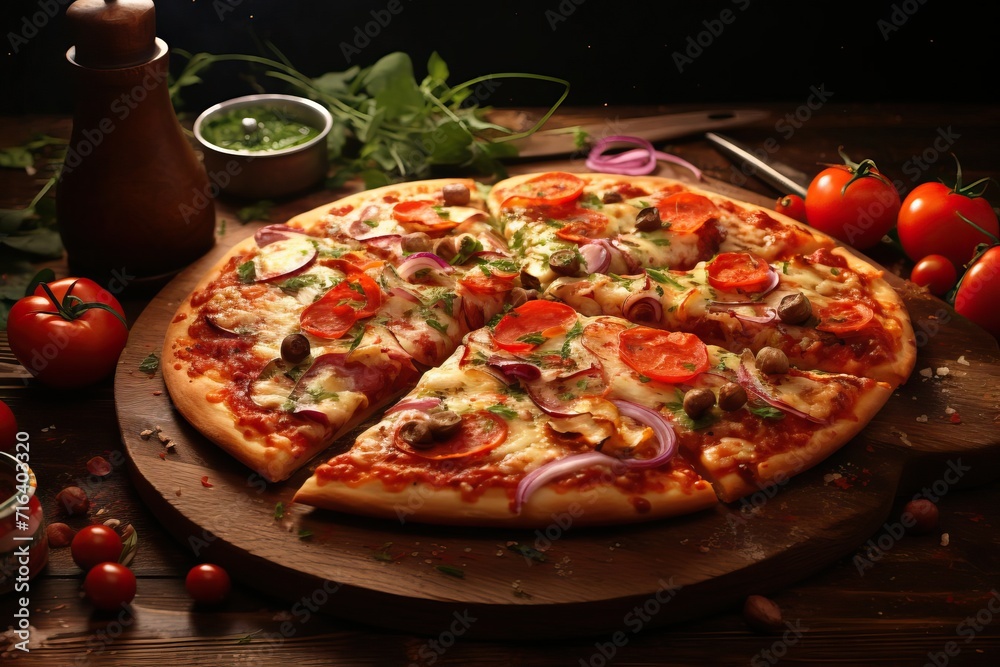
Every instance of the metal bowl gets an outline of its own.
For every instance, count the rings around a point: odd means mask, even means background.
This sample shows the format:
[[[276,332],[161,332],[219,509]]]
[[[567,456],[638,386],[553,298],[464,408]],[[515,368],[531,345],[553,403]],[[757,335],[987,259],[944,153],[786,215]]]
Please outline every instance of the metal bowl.
[[[327,137],[332,127],[333,119],[328,109],[310,99],[280,94],[258,94],[231,99],[212,106],[199,115],[194,124],[194,134],[204,153],[204,162],[211,183],[227,194],[240,197],[262,199],[293,194],[314,185],[324,179],[329,168],[327,149]],[[203,125],[218,116],[237,109],[262,106],[279,112],[289,119],[319,129],[319,135],[304,143],[277,150],[230,150],[211,143],[202,134]]]

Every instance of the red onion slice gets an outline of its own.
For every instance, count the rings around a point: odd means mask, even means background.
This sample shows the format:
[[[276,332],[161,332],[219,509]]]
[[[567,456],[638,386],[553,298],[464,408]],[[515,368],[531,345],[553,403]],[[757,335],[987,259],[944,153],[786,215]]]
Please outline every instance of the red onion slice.
[[[386,410],[384,414],[390,414],[409,409],[427,412],[426,411],[438,406],[442,403],[442,399],[435,397],[426,397],[424,398],[405,398],[394,406]]]
[[[599,273],[607,273],[611,260],[611,255],[606,245],[594,242],[586,244],[580,247],[580,252],[584,259],[585,263],[585,269],[588,274]]]
[[[759,324],[767,324],[777,320],[777,310],[769,306],[764,306],[764,315],[748,315],[737,311],[732,308],[714,302],[709,305],[708,310],[711,312],[723,312],[727,313],[741,322]],[[762,305],[760,304],[746,304],[749,305]],[[726,304],[731,307],[734,304]]]
[[[591,407],[593,398],[603,393],[606,383],[602,367],[595,363],[590,367],[565,376],[552,378],[541,382],[534,382],[524,385],[530,399],[545,413],[556,418],[569,418],[590,413],[589,409],[580,409],[581,406]],[[573,399],[568,400],[562,397],[567,393],[572,393],[576,395]]]
[[[262,248],[276,241],[284,239],[293,234],[304,235],[304,232],[300,229],[294,228],[285,224],[271,224],[258,229],[254,236],[257,245]]]
[[[420,252],[412,254],[396,268],[399,276],[405,280],[408,280],[417,272],[424,269],[439,270],[445,273],[450,273],[454,271],[454,267],[437,255],[430,252]]]
[[[662,320],[663,310],[662,305],[659,299],[650,295],[641,293],[635,293],[628,296],[622,304],[622,311],[624,318],[634,323],[653,324],[658,323]]]
[[[623,459],[624,463],[630,468],[646,469],[656,467],[666,463],[677,453],[677,441],[676,434],[671,425],[661,413],[641,405],[626,400],[611,400],[622,414],[652,428],[658,444],[658,451],[653,457],[646,459]]]
[[[753,355],[749,350],[745,350],[741,358],[740,364],[737,369],[737,381],[747,391],[765,402],[769,405],[784,412],[818,424],[828,424],[830,420],[817,418],[792,406],[778,398],[760,379],[753,361]]]
[[[397,286],[390,289],[388,292],[391,298],[393,296],[401,298],[411,303],[417,304],[421,302],[418,296],[405,288],[400,286]]]
[[[704,179],[702,173],[697,167],[677,156],[656,150],[650,142],[639,137],[623,135],[614,135],[597,140],[586,160],[586,165],[589,169],[600,172],[630,175],[643,175],[652,173],[656,168],[658,159],[681,166],[691,171],[699,181]],[[624,143],[636,145],[640,148],[613,155],[604,155],[605,152],[612,143]]]
[[[307,267],[316,259],[318,252],[314,239],[301,235],[286,237],[267,244],[253,259],[256,282],[263,282],[287,276]]]
[[[541,370],[536,366],[527,362],[515,359],[506,359],[498,355],[494,355],[489,358],[487,362],[487,366],[500,372],[506,379],[508,384],[513,381],[520,380],[532,381],[541,378]]]
[[[572,472],[595,465],[603,465],[618,469],[624,468],[620,460],[597,451],[592,451],[583,453],[571,455],[567,457],[546,463],[522,478],[515,491],[514,508],[515,513],[520,513],[521,509],[528,498],[540,488],[552,480]]]

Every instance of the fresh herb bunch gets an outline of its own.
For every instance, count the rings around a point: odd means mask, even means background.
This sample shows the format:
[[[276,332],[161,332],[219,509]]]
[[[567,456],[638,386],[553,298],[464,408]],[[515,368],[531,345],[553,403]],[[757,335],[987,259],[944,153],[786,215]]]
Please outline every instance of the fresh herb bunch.
[[[200,73],[218,62],[238,61],[267,67],[266,75],[291,84],[302,95],[327,106],[335,119],[328,141],[330,159],[337,167],[332,186],[360,176],[368,188],[403,180],[427,178],[434,167],[447,166],[501,178],[507,174],[500,160],[518,155],[512,141],[532,134],[550,117],[569,94],[569,82],[555,77],[524,73],[501,73],[477,77],[453,86],[448,85],[449,70],[444,60],[435,51],[427,61],[427,75],[418,83],[410,56],[401,52],[390,53],[368,67],[353,67],[341,72],[329,72],[314,78],[302,74],[276,49],[269,44],[277,59],[238,54],[180,53],[188,59],[185,67],[171,83],[170,92],[176,107],[180,105],[181,89],[201,82]],[[530,79],[563,85],[562,94],[533,127],[520,133],[485,120],[486,100],[506,79]]]

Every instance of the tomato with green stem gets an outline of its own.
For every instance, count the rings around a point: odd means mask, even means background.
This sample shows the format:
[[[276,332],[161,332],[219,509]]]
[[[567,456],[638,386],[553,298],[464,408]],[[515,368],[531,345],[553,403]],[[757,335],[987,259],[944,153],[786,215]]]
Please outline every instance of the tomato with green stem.
[[[806,215],[809,225],[860,250],[864,250],[875,246],[895,224],[901,204],[899,195],[893,183],[880,172],[874,162],[868,158],[856,164],[839,148],[844,164],[827,166],[810,183],[805,200]]]
[[[950,188],[942,182],[923,183],[912,190],[903,201],[898,217],[897,232],[904,251],[910,259],[917,261],[930,254],[944,255],[958,268],[965,266],[972,259],[978,245],[984,243],[997,243],[1000,235],[1000,222],[990,203],[983,196],[990,179],[984,178],[967,185],[963,185],[961,166],[956,159],[957,168],[955,186]]]
[[[20,363],[40,381],[50,386],[61,388],[74,388],[93,384],[111,374],[127,341],[128,329],[123,309],[115,297],[92,280],[85,278],[66,278],[49,283],[39,283],[32,294],[21,299],[12,306],[8,318],[8,339],[11,350]]]
[[[807,218],[805,200],[798,195],[792,194],[777,198],[774,210],[801,222],[807,223]]]
[[[954,301],[955,310],[988,331],[996,337],[1000,338],[1000,267],[1000,244],[989,247],[985,247],[977,254],[970,267],[963,276],[956,290]]]

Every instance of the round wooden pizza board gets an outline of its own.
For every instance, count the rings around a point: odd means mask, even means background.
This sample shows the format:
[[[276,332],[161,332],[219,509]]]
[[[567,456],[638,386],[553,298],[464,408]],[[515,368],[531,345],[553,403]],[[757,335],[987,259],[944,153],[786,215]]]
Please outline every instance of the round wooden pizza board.
[[[895,278],[912,316],[919,349],[916,371],[861,434],[822,464],[780,485],[764,488],[740,502],[672,520],[597,529],[574,527],[577,512],[554,517],[546,528],[535,530],[451,528],[413,524],[402,507],[399,521],[379,521],[291,505],[291,496],[325,454],[284,483],[270,484],[211,444],[174,410],[159,373],[142,373],[138,365],[151,353],[159,354],[166,327],[178,304],[230,245],[254,232],[256,227],[231,225],[215,249],[173,280],[135,322],[115,380],[118,419],[137,490],[153,512],[199,559],[222,564],[242,582],[287,600],[293,616],[320,611],[356,621],[435,636],[448,631],[470,638],[537,638],[621,632],[624,638],[647,627],[687,620],[737,605],[749,594],[766,593],[801,579],[857,549],[900,517],[890,515],[896,497],[927,492],[938,495],[998,477],[1000,410],[997,341],[935,298],[909,289]],[[720,193],[759,203],[761,197],[713,182]],[[158,434],[175,445],[168,453]],[[349,447],[350,435],[334,447]]]

